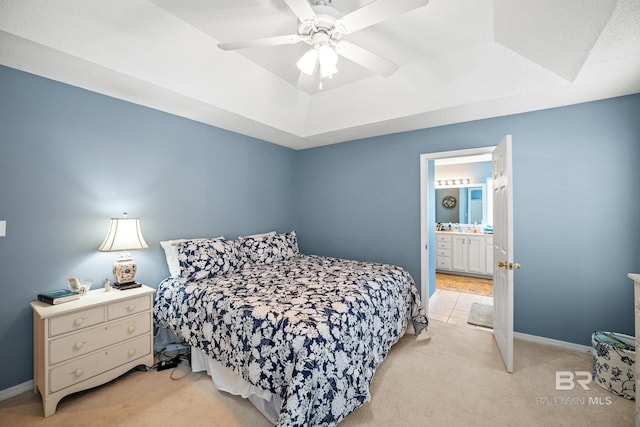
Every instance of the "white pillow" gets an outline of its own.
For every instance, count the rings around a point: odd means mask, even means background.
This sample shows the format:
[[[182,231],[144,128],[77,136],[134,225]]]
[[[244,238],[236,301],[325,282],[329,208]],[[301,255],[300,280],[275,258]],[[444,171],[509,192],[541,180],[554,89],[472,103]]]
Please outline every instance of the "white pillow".
[[[166,260],[169,270],[171,277],[180,277],[180,264],[178,258],[178,251],[177,244],[181,242],[196,240],[225,239],[221,236],[214,238],[202,238],[180,239],[171,240],[165,241],[161,241],[160,243],[165,253]]]
[[[250,235],[242,237],[245,238],[252,238],[257,240],[260,239],[265,238],[263,237],[274,236],[276,233],[276,231],[272,231],[270,232],[265,233]]]

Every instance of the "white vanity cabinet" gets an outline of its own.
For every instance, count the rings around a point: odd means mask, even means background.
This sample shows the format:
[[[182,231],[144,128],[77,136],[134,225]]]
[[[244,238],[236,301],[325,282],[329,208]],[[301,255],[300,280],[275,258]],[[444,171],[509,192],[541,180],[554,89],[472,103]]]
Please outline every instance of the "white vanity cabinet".
[[[436,258],[436,269],[449,270],[452,268],[451,255],[451,236],[443,233],[436,233],[436,251],[437,249]]]
[[[437,253],[436,260],[437,270],[454,273],[465,273],[471,275],[476,275],[485,276],[493,274],[493,256],[492,252],[493,240],[493,235],[451,232],[436,232]],[[490,246],[489,257],[487,257],[487,253]],[[451,249],[443,249],[448,246]]]
[[[154,362],[153,347],[153,324],[152,313],[154,289],[143,285],[138,288],[105,292],[103,288],[90,291],[77,300],[55,305],[37,301],[32,302],[34,329],[34,392],[40,391],[45,417],[55,413],[58,402],[67,395],[103,384],[116,378],[138,365],[152,366]]]
[[[451,236],[452,244],[452,270],[460,271],[465,272],[468,270],[468,258],[469,258],[467,242],[467,236],[464,234],[457,234]]]
[[[467,240],[468,250],[468,258],[467,271],[470,273],[485,274],[486,264],[486,249],[485,236],[469,235]]]

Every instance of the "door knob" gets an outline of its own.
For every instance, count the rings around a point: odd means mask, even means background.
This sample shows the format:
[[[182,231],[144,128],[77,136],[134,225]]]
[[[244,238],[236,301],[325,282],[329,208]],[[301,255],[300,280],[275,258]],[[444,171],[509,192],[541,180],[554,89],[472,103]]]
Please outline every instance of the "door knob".
[[[496,264],[500,268],[506,268],[510,270],[516,269],[520,269],[521,267],[522,266],[518,263],[509,263],[505,261],[500,261]]]

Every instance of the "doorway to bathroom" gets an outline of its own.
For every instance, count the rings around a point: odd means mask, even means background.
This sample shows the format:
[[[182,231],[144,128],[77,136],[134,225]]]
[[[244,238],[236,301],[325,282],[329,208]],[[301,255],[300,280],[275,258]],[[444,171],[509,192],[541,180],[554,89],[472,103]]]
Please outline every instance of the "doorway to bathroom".
[[[430,318],[450,323],[467,324],[474,323],[474,327],[492,328],[490,314],[477,322],[472,312],[490,313],[493,309],[493,252],[492,229],[493,208],[492,167],[491,154],[494,147],[465,150],[434,154],[429,161],[431,173],[420,178],[428,181],[429,193],[429,208],[422,211],[423,221],[428,221],[425,248],[433,248],[424,252],[429,258],[423,260],[423,284],[427,279],[430,289],[430,297],[427,310]]]
[[[487,153],[471,156],[451,157],[434,160],[434,169],[436,253],[436,271],[440,273],[436,278],[436,288],[455,290],[465,293],[492,296],[493,263],[491,250],[493,225],[493,184],[491,154]]]
[[[429,312],[432,318],[449,323],[468,324],[474,327],[491,329],[493,325],[491,313],[493,312],[493,200],[492,170],[491,153],[469,156],[451,157],[434,160],[435,217],[436,271],[436,290],[430,302]]]

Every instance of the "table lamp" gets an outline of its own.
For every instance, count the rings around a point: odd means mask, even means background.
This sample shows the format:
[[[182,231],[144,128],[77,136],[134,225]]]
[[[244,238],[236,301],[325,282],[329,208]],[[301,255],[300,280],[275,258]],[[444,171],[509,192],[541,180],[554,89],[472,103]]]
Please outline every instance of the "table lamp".
[[[128,218],[125,212],[121,218],[111,218],[108,232],[105,239],[99,248],[99,251],[107,252],[116,251],[122,251],[121,256],[115,262],[113,268],[113,274],[116,281],[116,285],[123,285],[135,283],[134,279],[137,269],[136,263],[128,252],[130,250],[149,248],[143,237],[141,231],[139,218]]]

